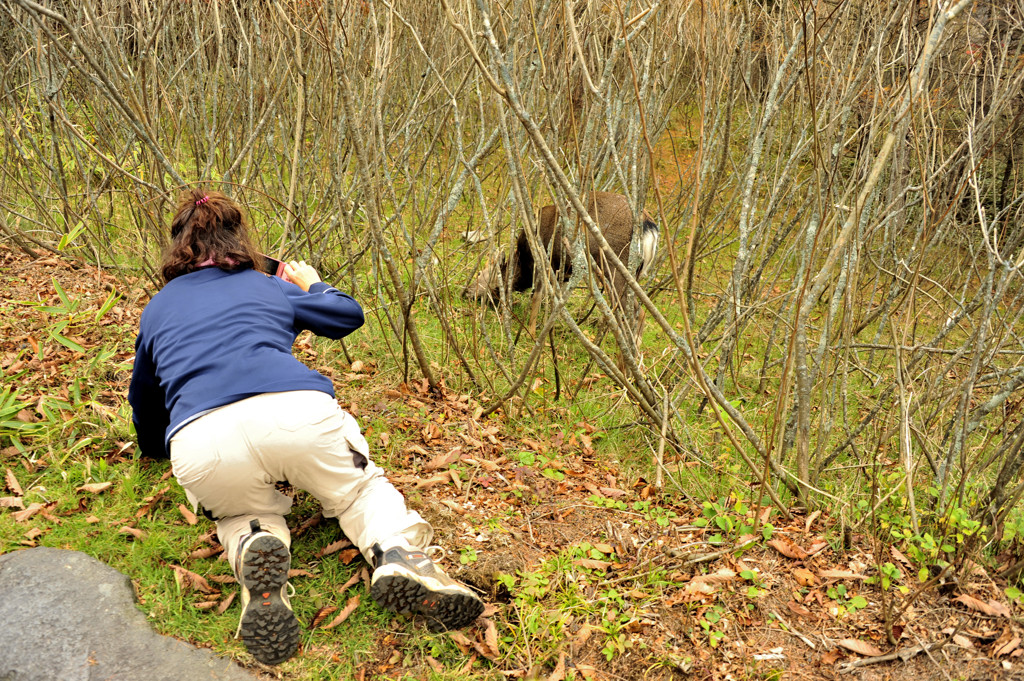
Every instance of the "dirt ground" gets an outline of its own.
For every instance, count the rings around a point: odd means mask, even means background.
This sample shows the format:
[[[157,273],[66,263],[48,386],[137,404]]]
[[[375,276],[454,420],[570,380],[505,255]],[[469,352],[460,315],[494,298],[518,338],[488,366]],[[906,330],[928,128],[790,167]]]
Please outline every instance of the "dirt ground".
[[[468,631],[459,643],[493,660],[502,677],[559,680],[571,673],[597,679],[981,679],[1024,678],[1019,607],[1006,601],[1003,584],[979,568],[956,583],[915,593],[917,570],[896,547],[879,547],[867,536],[854,534],[844,549],[836,523],[826,512],[810,515],[794,509],[788,521],[777,509],[764,517],[774,525],[772,539],[730,537],[723,546],[710,543],[711,531],[698,525],[702,509],[661,494],[647,480],[630,478],[597,454],[584,426],[542,443],[506,434],[503,420],[479,420],[479,405],[470,396],[430,391],[421,383],[391,384],[368,365],[318,366],[315,350],[300,341],[296,353],[335,380],[340,401],[364,423],[385,423],[367,438],[387,451],[394,482],[437,529],[439,545],[476,547],[473,561],[448,560],[453,575],[477,588],[492,606],[486,615],[501,628],[519,626],[515,597],[500,576],[533,571],[583,542],[604,549],[600,558],[567,558],[565,579],[587,599],[602,600],[613,587],[633,616],[622,628],[622,651],[608,659],[602,652],[608,640],[595,621],[565,613],[564,642],[556,662],[537,666],[525,655],[493,654],[484,624]],[[64,306],[53,281],[86,309],[94,310],[125,284],[112,274],[47,253],[36,258],[0,243],[0,296],[8,313],[0,321],[0,367],[6,377],[28,368],[14,387],[21,396],[67,392],[70,386],[56,382],[64,363],[88,361],[104,326],[112,325],[131,338],[146,297],[139,292],[122,297],[99,324],[70,324],[63,335],[87,353],[50,342],[47,353],[32,352],[52,329],[53,319],[25,301]],[[886,561],[902,569],[909,594],[886,593],[868,581]],[[115,367],[104,376],[111,386],[103,395],[110,409],[122,405],[129,375]],[[392,675],[393,644],[384,632],[378,662],[364,671],[366,679]],[[543,455],[546,466],[524,464],[521,451]],[[864,608],[840,608],[857,596],[864,597]],[[110,358],[112,368],[131,357],[126,350]],[[634,504],[645,500],[654,511],[636,511]],[[894,643],[890,641],[885,622],[888,609]],[[840,584],[846,589],[843,598],[831,598]],[[744,542],[750,545],[741,552],[727,550]]]

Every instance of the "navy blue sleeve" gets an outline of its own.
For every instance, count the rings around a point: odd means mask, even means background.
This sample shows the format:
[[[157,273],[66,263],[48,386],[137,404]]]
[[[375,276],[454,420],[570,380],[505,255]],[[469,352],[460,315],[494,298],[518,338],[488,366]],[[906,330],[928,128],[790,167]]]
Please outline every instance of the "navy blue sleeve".
[[[156,376],[154,363],[142,340],[141,332],[136,341],[136,352],[128,397],[133,410],[132,420],[136,430],[137,442],[141,455],[152,458],[168,458],[165,442],[165,436],[170,420],[170,415],[166,407],[164,389],[160,386]]]
[[[323,282],[313,283],[307,293],[294,284],[282,282],[282,288],[292,304],[295,316],[295,325],[297,330],[308,330],[319,336],[335,339],[343,338],[363,325],[364,317],[361,306],[351,297]]]

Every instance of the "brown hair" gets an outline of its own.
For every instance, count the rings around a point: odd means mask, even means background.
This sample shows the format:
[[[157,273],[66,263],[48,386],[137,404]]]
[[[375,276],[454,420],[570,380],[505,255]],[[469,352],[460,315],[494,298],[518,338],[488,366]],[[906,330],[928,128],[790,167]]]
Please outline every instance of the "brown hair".
[[[204,192],[198,188],[182,193],[171,226],[172,243],[164,254],[161,272],[165,282],[197,270],[200,264],[212,259],[214,264],[221,269],[229,271],[251,268],[262,261],[262,257],[249,236],[248,224],[240,206],[234,201],[220,192]]]

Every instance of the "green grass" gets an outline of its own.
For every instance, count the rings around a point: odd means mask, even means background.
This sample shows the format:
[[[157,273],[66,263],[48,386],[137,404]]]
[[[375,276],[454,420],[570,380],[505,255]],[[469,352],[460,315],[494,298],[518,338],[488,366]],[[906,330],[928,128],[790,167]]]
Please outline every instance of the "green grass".
[[[123,392],[134,329],[111,324],[90,340],[90,351],[43,377],[24,368],[4,376],[5,384],[20,386],[6,398],[10,406],[29,403],[41,419],[28,430],[7,428],[0,432],[0,466],[10,469],[24,489],[24,503],[56,504],[25,522],[13,521],[13,510],[0,511],[0,552],[35,544],[84,551],[131,577],[142,608],[156,629],[248,664],[252,660],[233,636],[239,613],[237,602],[223,613],[195,606],[212,598],[175,579],[175,565],[211,581],[232,574],[225,560],[190,557],[214,526],[205,520],[190,526],[178,506],[187,502],[169,474],[169,463],[135,460],[123,445],[133,440]],[[381,611],[358,585],[340,594],[336,590],[364,565],[360,558],[345,566],[336,555],[319,558],[315,553],[341,537],[337,525],[326,520],[294,542],[292,567],[311,574],[294,578],[296,614],[303,625],[303,654],[280,667],[286,679],[352,679],[360,670],[385,668],[392,678],[469,679],[503,678],[499,671],[533,665],[553,669],[562,651],[588,630],[588,648],[597,660],[639,659],[658,668],[677,669],[685,655],[647,647],[641,623],[657,607],[659,594],[675,587],[672,576],[657,566],[620,582],[612,572],[579,561],[620,559],[595,547],[608,540],[604,523],[596,523],[587,538],[552,548],[534,563],[497,576],[510,601],[495,618],[501,651],[497,664],[478,659],[467,670],[474,653],[451,636],[430,634],[422,626]],[[556,332],[566,397],[552,402],[553,367],[547,352],[529,380],[524,400],[482,424],[497,424],[506,443],[503,456],[554,484],[570,478],[556,442],[587,461],[587,474],[598,480],[612,474],[622,487],[642,477],[651,481],[658,433],[642,425],[636,411],[609,381],[582,370],[587,359],[561,329]],[[393,340],[390,353],[375,324],[347,340],[348,355],[365,363],[365,379],[348,381],[349,368],[339,344],[314,340],[312,364],[333,369],[343,404],[355,403],[378,463],[394,474],[406,474],[417,465],[406,451],[428,420],[453,435],[465,426],[424,397],[423,406],[387,396],[401,382],[402,365]],[[681,424],[690,452],[667,458],[679,487],[703,503],[712,547],[737,541],[752,523],[750,475],[737,460],[708,410],[696,417],[697,393],[678,406],[694,418]],[[967,545],[964,519],[927,518],[928,527],[907,536],[905,502],[896,494],[879,511],[884,522],[876,530],[923,562],[943,559]],[[671,486],[664,497],[641,503],[592,498],[583,503],[589,512],[641,532],[662,532],[687,512],[681,493]],[[753,591],[769,588],[753,579],[709,610],[692,612],[687,636],[709,645],[720,642],[719,620],[744,616],[759,605]],[[473,532],[506,533],[547,500],[528,492],[502,493],[482,517],[467,520]],[[362,605],[338,629],[308,628],[322,607],[342,608],[358,592]],[[449,389],[486,401],[489,393],[476,393],[451,356],[437,370]],[[770,424],[771,397],[753,396],[740,407],[760,433]],[[495,313],[464,308],[466,329],[502,337]],[[853,505],[868,492],[837,473],[823,484]],[[440,323],[425,314],[418,316],[432,356],[443,356]],[[487,558],[471,542],[448,544],[453,567]],[[300,493],[288,522],[295,527],[316,513],[316,504]],[[739,363],[736,379],[741,387],[755,381],[760,362]],[[866,379],[853,379],[851,405],[871,404]],[[654,353],[656,334],[645,345],[658,372],[671,367]],[[44,328],[68,312],[69,300],[61,311],[41,310]],[[524,339],[512,349],[514,362],[521,362],[529,344]],[[759,360],[764,350],[754,339],[743,350]],[[67,346],[54,339],[41,352],[63,351]],[[898,487],[900,480],[882,477],[882,490]],[[120,530],[127,525],[145,533],[139,540]],[[83,485],[113,483],[103,492],[92,492]],[[914,586],[916,576],[904,571],[900,584]],[[411,490],[410,504],[420,506],[425,496]],[[219,585],[221,603],[236,587]],[[524,315],[529,302],[524,296],[515,306]],[[529,440],[543,444],[539,453],[525,443]],[[18,355],[30,360],[36,353],[29,348]],[[472,476],[469,468],[459,465],[464,480]]]

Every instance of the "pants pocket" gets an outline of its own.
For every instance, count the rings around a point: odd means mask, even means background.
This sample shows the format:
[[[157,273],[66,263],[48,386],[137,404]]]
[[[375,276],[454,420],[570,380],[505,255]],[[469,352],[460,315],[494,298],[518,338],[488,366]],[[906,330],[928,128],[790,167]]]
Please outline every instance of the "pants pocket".
[[[357,468],[365,470],[368,464],[369,458],[369,449],[368,444],[362,435],[358,433],[355,437],[346,434],[345,439],[349,449],[353,457],[353,465]]]
[[[345,422],[342,432],[349,450],[352,454],[353,458],[353,464],[357,469],[365,470],[369,461],[369,445],[362,433],[357,421],[349,415],[345,413]]]

